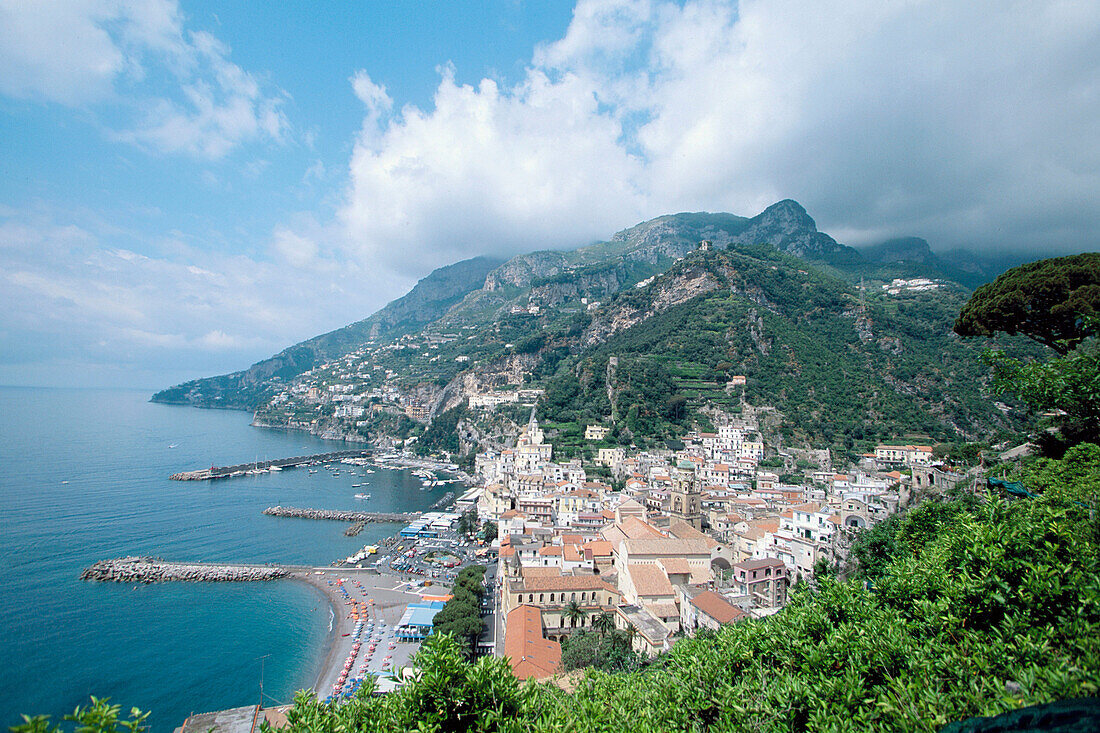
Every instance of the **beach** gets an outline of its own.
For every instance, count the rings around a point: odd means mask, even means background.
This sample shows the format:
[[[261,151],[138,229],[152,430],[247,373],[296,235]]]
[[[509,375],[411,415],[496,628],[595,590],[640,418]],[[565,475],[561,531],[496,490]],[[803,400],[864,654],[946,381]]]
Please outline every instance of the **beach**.
[[[428,594],[444,592],[436,585],[421,589],[400,578],[368,569],[343,568],[330,570],[296,571],[291,578],[307,583],[326,597],[333,611],[332,627],[322,665],[313,688],[319,699],[325,700],[332,692],[343,672],[357,639],[362,642],[342,688],[347,691],[351,679],[361,674],[371,674],[383,679],[406,666],[420,644],[416,642],[397,641],[394,635],[396,626],[408,604],[422,600],[418,590]],[[362,622],[358,637],[356,633],[357,621]],[[376,647],[372,654],[369,649],[372,642]]]

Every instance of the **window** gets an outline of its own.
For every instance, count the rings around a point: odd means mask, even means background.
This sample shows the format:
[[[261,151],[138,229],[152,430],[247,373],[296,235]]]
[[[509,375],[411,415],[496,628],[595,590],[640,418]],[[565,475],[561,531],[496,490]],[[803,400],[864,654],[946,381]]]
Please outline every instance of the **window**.
[[[583,592],[581,594],[581,601],[585,601],[586,599],[586,594],[587,593]]]
[[[544,601],[544,595],[546,594],[540,593],[539,596],[539,603],[543,603]]]
[[[549,597],[550,602],[553,603],[554,601],[554,593],[551,593]]]
[[[528,598],[528,602],[530,603],[533,602],[533,594],[529,594]]]

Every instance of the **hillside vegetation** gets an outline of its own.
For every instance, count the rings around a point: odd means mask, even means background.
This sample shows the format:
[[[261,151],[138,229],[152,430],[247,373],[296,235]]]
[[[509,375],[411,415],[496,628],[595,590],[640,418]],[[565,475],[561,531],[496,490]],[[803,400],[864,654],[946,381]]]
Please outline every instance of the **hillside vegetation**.
[[[998,431],[1017,431],[1019,419],[1006,417],[990,400],[985,387],[987,369],[975,358],[981,345],[963,342],[951,332],[951,325],[967,294],[961,287],[951,287],[907,297],[867,296],[840,279],[765,247],[691,253],[646,288],[623,292],[595,314],[587,332],[588,348],[573,347],[547,382],[546,412],[561,421],[606,421],[621,426],[636,441],[684,432],[698,416],[693,411],[708,405],[736,413],[743,397],[749,404],[775,406],[783,415],[781,434],[788,442],[818,442],[846,450],[907,433],[920,433],[938,440],[990,438]],[[700,293],[662,309],[655,305],[693,287]],[[747,376],[745,388],[726,388],[731,375]],[[1019,339],[1005,347],[1035,352]],[[631,324],[615,331],[615,324]]]

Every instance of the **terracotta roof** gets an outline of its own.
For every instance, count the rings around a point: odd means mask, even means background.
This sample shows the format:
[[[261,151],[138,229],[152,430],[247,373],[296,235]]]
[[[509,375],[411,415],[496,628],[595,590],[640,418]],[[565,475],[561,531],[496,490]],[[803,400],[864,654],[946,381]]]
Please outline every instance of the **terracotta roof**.
[[[712,537],[696,529],[686,521],[679,519],[675,519],[670,522],[669,529],[670,534],[679,539],[703,540],[710,547],[715,547],[718,543]]]
[[[532,566],[530,567],[525,567],[521,569],[521,574],[524,579],[533,578],[556,577],[560,576],[560,570],[556,567],[544,567]]]
[[[636,594],[640,597],[674,597],[675,593],[673,587],[661,569],[655,565],[630,563],[627,568],[634,586]]]
[[[681,557],[671,557],[669,558],[660,558],[657,562],[664,570],[666,574],[690,574],[692,570],[687,560]]]
[[[735,564],[733,567],[746,570],[755,570],[770,567],[784,566],[783,561],[776,558],[763,558],[765,559],[751,560]]]
[[[521,680],[532,678],[541,679],[549,676],[559,670],[561,656],[561,647],[559,643],[545,639],[542,634],[541,612],[535,606],[521,605],[514,609],[507,615],[504,645],[504,653],[508,658],[514,675]]]
[[[539,556],[561,556],[563,553],[563,548],[560,546],[551,546],[553,545],[541,547],[538,551]]]
[[[606,590],[618,593],[617,590],[599,577],[592,575],[582,575],[578,576],[562,575],[540,577],[536,575],[529,577],[525,572],[522,585],[522,592],[556,591],[589,590]]]
[[[584,543],[583,548],[586,554],[590,554],[596,557],[608,557],[612,555],[613,548],[611,542],[600,540],[595,540]]]
[[[766,532],[777,532],[779,528],[779,523],[778,519],[760,519],[750,522],[751,526],[764,530]]]
[[[679,616],[679,610],[674,601],[666,600],[654,601],[644,604],[645,608],[651,612],[655,616],[661,619]]]
[[[720,624],[726,624],[746,615],[741,609],[731,604],[718,594],[708,590],[701,593],[690,600],[691,604]]]
[[[627,539],[623,541],[629,554],[636,555],[640,554],[647,555],[675,556],[705,555],[710,558],[710,549],[705,541],[697,539],[681,539],[662,537],[661,538]]]
[[[617,526],[627,538],[633,540],[645,539],[668,538],[660,530],[636,517],[631,516]]]

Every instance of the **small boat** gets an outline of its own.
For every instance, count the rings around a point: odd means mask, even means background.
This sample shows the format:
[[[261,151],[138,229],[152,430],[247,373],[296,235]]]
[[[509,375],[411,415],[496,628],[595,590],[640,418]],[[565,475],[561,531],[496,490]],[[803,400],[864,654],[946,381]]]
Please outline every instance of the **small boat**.
[[[363,500],[371,498],[371,494],[367,493],[358,493],[354,495],[354,498]]]
[[[364,483],[355,483],[357,484],[352,484],[352,488],[358,488],[364,485],[362,484]]]
[[[168,447],[170,449],[174,449],[178,447],[178,445],[173,443],[174,444],[169,444]]]

